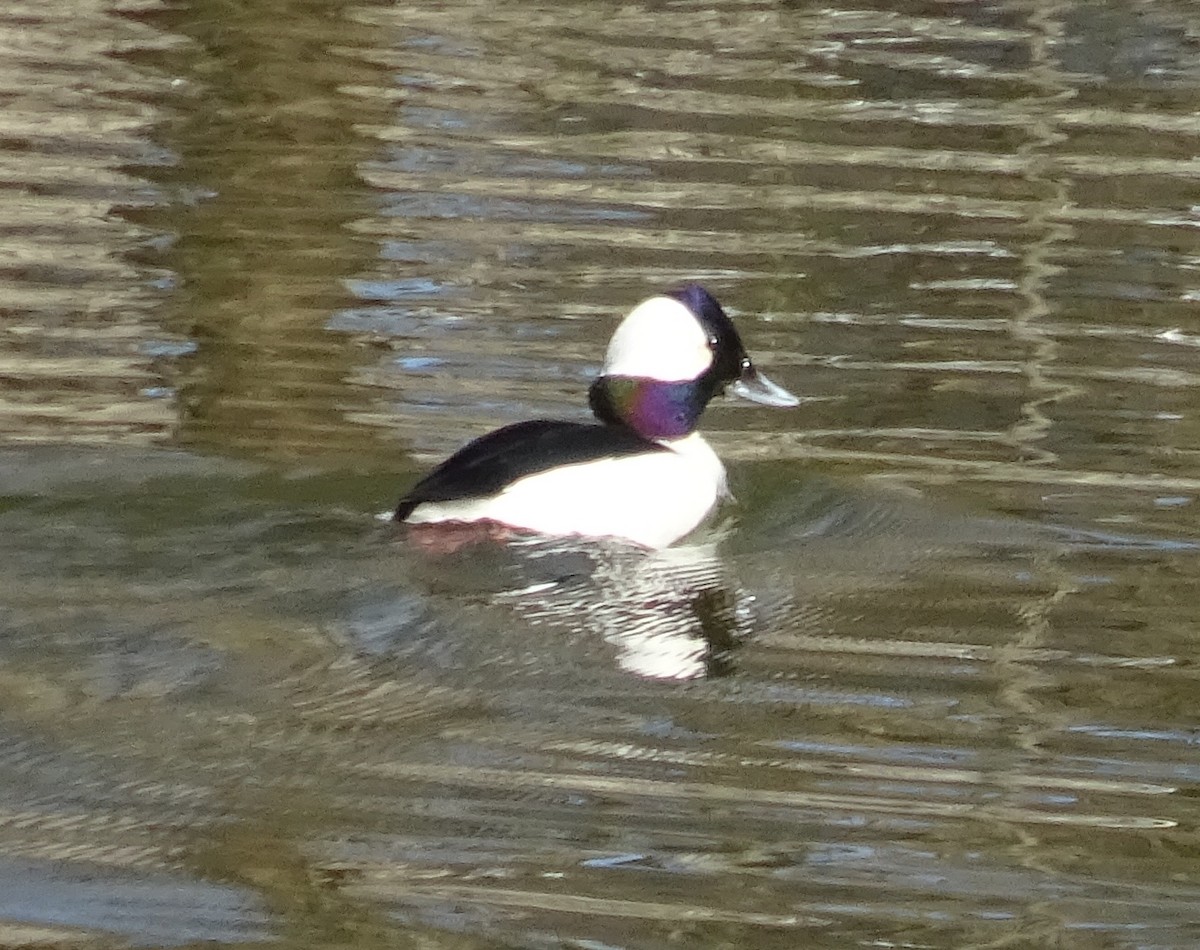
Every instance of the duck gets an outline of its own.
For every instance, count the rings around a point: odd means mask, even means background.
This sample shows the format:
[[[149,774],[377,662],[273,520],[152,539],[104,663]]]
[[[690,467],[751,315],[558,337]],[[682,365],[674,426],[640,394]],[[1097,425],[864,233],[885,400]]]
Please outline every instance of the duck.
[[[600,374],[589,387],[588,402],[596,422],[537,419],[508,425],[467,443],[408,490],[398,502],[392,519],[418,530],[474,526],[493,536],[528,535],[616,540],[652,550],[665,548],[693,533],[730,494],[724,464],[696,428],[709,401],[726,392],[762,405],[780,408],[796,406],[800,400],[756,370],[730,317],[709,291],[696,282],[645,299],[624,317],[610,340]]]

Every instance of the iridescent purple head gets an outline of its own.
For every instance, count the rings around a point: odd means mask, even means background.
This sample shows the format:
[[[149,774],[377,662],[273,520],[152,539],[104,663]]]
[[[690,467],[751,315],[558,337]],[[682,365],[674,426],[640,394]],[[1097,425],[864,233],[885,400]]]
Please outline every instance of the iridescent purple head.
[[[619,421],[648,439],[674,439],[684,437],[695,429],[707,401],[702,399],[695,383],[690,381],[666,382],[644,378],[616,376],[600,378],[592,387],[593,409],[602,420],[608,422]],[[611,414],[602,413],[596,406],[598,390],[603,392],[605,407],[612,410]]]
[[[610,342],[602,375],[591,387],[589,398],[593,411],[602,422],[627,426],[649,440],[669,440],[686,436],[694,430],[708,402],[728,387],[742,397],[771,406],[795,406],[799,400],[756,372],[731,320],[710,293],[698,284],[690,284],[642,302],[625,318]]]

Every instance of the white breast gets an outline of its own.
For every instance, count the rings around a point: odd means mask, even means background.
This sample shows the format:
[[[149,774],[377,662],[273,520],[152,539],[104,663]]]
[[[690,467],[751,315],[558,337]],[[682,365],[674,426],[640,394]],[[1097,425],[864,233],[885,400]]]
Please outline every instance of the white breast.
[[[491,520],[542,534],[622,538],[650,548],[665,547],[694,530],[727,492],[724,467],[709,445],[695,432],[683,439],[663,443],[670,451],[609,458],[556,468],[519,479],[494,496],[460,501],[421,504],[405,519],[411,523]]]

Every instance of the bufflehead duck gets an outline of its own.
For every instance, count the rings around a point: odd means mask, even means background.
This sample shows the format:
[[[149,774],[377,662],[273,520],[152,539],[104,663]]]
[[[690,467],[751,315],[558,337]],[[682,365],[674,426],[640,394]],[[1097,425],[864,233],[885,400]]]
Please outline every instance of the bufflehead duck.
[[[693,531],[728,493],[724,466],[695,428],[708,401],[728,388],[736,395],[773,407],[797,406],[799,400],[755,370],[733,324],[716,299],[697,283],[642,301],[619,325],[608,347],[602,373],[589,388],[589,404],[600,424],[539,420],[511,424],[469,443],[416,484],[398,503],[393,519],[413,525],[468,523],[547,535],[622,539],[647,548],[664,548]]]

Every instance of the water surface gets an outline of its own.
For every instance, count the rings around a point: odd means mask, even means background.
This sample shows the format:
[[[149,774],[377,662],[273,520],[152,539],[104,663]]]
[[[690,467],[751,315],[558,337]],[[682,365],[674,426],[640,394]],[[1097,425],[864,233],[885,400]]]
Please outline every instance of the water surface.
[[[14,944],[501,947],[1192,947],[1198,942],[1196,682],[1198,234],[1197,10],[1181,3],[909,3],[854,7],[734,3],[372,5],[68,3],[9,3],[0,15],[0,209],[0,557],[7,579],[0,620],[0,940]],[[728,462],[738,503],[691,543],[651,558],[610,545],[531,544],[430,559],[375,517],[430,463],[493,426],[533,416],[586,418],[585,391],[618,316],[644,296],[685,279],[701,279],[729,306],[760,366],[807,401],[793,412],[714,404],[705,429]]]

